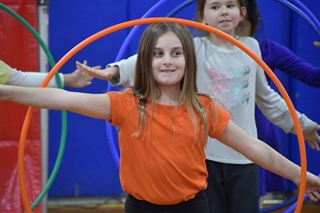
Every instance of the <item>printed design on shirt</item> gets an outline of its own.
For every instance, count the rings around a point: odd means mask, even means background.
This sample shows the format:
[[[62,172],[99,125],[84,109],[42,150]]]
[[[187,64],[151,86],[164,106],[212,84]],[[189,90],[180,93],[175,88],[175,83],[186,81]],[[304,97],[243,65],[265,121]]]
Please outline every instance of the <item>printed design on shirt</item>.
[[[223,104],[228,108],[239,105],[248,105],[251,99],[251,95],[249,87],[250,83],[247,76],[251,73],[250,67],[245,67],[238,69],[232,69],[228,70],[217,68],[209,68],[209,75],[211,80],[210,91],[214,96],[218,97],[219,101]]]

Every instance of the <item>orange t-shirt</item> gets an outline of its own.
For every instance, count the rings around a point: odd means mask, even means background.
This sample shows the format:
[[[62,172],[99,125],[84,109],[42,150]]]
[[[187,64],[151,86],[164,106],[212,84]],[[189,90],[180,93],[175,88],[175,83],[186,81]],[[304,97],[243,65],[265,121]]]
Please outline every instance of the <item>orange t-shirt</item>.
[[[120,168],[120,179],[123,190],[138,199],[147,201],[154,204],[163,205],[167,205],[176,204],[193,198],[199,191],[204,190],[207,186],[206,179],[208,175],[205,163],[206,157],[204,151],[206,140],[199,142],[200,138],[195,141],[193,125],[185,104],[181,104],[172,116],[173,106],[164,105],[156,103],[154,107],[154,112],[152,116],[151,103],[147,104],[147,123],[145,131],[138,137],[132,135],[136,132],[138,124],[138,99],[133,95],[132,90],[128,89],[123,92],[108,92],[111,104],[111,118],[109,122],[113,125],[119,126]],[[230,117],[229,113],[213,102],[209,99],[202,96],[198,96],[200,101],[207,110],[209,130],[209,137],[217,137],[223,132],[229,121]]]

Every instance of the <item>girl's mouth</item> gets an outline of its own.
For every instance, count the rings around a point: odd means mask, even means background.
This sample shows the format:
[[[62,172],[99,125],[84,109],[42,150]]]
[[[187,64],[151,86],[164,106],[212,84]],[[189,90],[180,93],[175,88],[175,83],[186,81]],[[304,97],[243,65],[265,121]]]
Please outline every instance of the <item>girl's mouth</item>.
[[[159,70],[162,72],[171,73],[169,72],[174,72],[174,70]]]

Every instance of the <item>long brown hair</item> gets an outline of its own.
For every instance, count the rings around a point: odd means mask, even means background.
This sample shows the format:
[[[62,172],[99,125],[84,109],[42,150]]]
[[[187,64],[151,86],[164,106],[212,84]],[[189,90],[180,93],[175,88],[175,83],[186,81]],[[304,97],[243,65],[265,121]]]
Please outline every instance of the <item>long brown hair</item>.
[[[207,137],[208,133],[207,115],[203,107],[197,97],[197,93],[196,76],[197,66],[193,38],[187,28],[179,24],[172,22],[162,22],[153,24],[146,29],[141,38],[135,70],[135,78],[133,90],[135,95],[139,100],[139,104],[138,108],[139,112],[139,117],[138,128],[135,135],[138,135],[142,133],[146,125],[146,101],[151,100],[153,111],[154,104],[158,98],[158,96],[161,92],[156,83],[153,77],[152,70],[152,65],[154,49],[159,37],[168,32],[173,32],[181,41],[185,59],[185,74],[181,81],[180,90],[181,88],[181,94],[176,108],[184,101],[186,102],[187,108],[193,124],[195,128],[195,137],[200,130],[196,118],[196,114],[199,115],[204,127],[203,130],[203,137]]]

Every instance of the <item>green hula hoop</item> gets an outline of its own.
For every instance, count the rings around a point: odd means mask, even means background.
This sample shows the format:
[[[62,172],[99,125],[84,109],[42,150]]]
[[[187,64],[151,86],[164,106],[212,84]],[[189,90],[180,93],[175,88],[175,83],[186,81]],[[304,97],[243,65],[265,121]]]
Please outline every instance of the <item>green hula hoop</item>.
[[[52,184],[55,179],[61,164],[65,148],[66,141],[67,125],[67,115],[66,111],[62,111],[62,128],[60,140],[60,145],[57,158],[52,172],[44,188],[40,194],[31,206],[31,209],[34,210],[39,204],[45,196],[49,190],[52,185]],[[48,48],[37,32],[33,29],[31,25],[27,22],[19,15],[15,12],[6,6],[4,4],[0,3],[0,8],[12,16],[20,22],[35,38],[38,42],[41,47],[44,51],[48,59],[51,66],[53,67],[55,66],[55,62]],[[58,72],[57,74],[56,72],[55,77],[58,87],[61,88],[63,87],[61,79]]]

